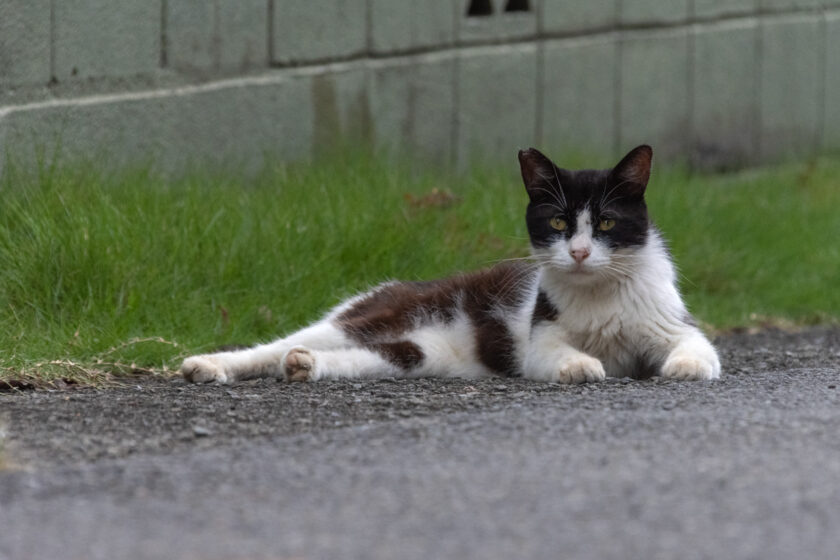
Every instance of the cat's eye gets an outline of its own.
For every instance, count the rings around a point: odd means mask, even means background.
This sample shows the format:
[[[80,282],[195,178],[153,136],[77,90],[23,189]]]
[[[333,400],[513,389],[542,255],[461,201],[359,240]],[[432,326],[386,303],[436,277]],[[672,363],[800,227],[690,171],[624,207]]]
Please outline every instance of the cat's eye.
[[[611,219],[602,219],[598,226],[600,231],[608,231],[612,229],[616,224],[615,220]]]
[[[568,224],[561,216],[555,216],[550,219],[550,224],[553,229],[560,231],[564,231],[568,228]]]

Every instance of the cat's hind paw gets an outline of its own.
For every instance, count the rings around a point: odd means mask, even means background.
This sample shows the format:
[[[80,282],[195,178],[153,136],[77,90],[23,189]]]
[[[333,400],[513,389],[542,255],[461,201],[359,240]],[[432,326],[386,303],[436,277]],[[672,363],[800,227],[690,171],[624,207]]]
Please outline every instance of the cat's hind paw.
[[[662,368],[662,376],[666,378],[691,381],[717,379],[720,375],[720,364],[716,361],[711,361],[701,357],[697,357],[689,355],[675,355],[668,358]]]
[[[286,355],[283,361],[283,367],[285,378],[288,382],[305,382],[314,380],[315,360],[314,356],[307,348],[301,347],[294,347]]]
[[[577,384],[602,381],[606,378],[606,373],[601,363],[598,359],[585,355],[581,355],[563,362],[558,371],[555,381],[566,384]]]
[[[185,359],[180,369],[180,373],[186,381],[193,383],[208,383],[213,382],[228,383],[229,379],[222,368],[216,361],[209,357],[205,356],[194,356]]]

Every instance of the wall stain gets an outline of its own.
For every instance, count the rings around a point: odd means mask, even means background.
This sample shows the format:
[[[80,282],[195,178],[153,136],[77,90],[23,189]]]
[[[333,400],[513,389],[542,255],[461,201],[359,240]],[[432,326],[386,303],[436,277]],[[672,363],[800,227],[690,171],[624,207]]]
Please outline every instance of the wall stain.
[[[313,105],[313,140],[312,153],[318,155],[335,149],[341,138],[341,121],[337,95],[334,78],[328,75],[320,75],[314,77],[312,81],[311,90]]]

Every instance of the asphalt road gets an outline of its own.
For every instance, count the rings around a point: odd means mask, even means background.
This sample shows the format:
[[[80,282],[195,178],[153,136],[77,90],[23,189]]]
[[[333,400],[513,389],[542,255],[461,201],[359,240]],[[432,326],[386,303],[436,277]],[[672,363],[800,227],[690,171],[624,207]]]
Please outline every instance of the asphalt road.
[[[515,380],[334,382],[304,385],[257,381],[229,387],[184,385],[178,381],[148,379],[122,389],[0,394],[0,429],[4,441],[0,479],[0,559],[141,559],[500,558],[762,558],[837,559],[840,540],[840,330],[818,329],[796,334],[731,335],[719,340],[726,376],[717,382],[627,381],[568,387]]]

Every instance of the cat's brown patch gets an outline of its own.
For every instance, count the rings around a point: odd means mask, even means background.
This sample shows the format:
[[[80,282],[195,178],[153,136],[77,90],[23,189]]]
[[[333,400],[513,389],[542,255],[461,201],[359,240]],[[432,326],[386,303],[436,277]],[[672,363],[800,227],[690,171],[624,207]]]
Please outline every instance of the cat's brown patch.
[[[404,343],[392,344],[390,340],[432,321],[450,323],[458,313],[463,313],[472,324],[480,361],[491,370],[503,375],[514,375],[517,369],[513,356],[514,341],[504,322],[498,316],[507,308],[512,308],[521,302],[527,279],[533,274],[533,270],[522,264],[503,264],[474,273],[431,282],[392,283],[378,288],[338,316],[336,322],[350,337],[402,367],[415,367],[422,359],[422,350],[412,343],[413,348]]]
[[[425,356],[420,347],[414,343],[409,341],[399,341],[397,342],[369,344],[370,349],[374,350],[387,360],[401,368],[409,370],[421,364]]]
[[[476,324],[475,335],[478,351],[478,357],[483,364],[495,373],[509,377],[518,375],[519,373],[515,359],[515,342],[512,335],[502,320],[485,316]]]
[[[376,341],[379,337],[399,335],[411,329],[420,318],[435,318],[445,323],[452,322],[455,310],[455,293],[442,285],[450,283],[446,280],[438,282],[429,282],[397,283],[384,286],[376,290],[352,306],[337,318],[337,323],[349,336],[363,343]]]

